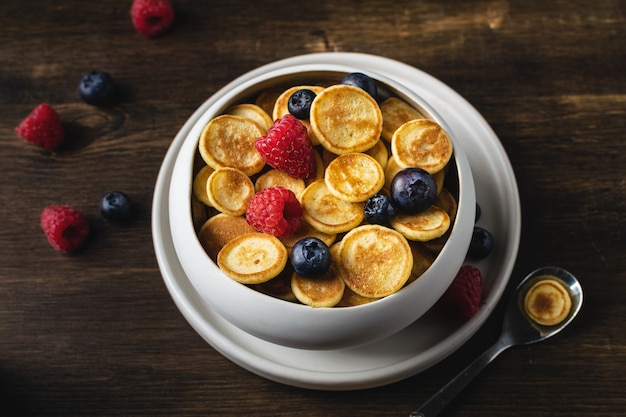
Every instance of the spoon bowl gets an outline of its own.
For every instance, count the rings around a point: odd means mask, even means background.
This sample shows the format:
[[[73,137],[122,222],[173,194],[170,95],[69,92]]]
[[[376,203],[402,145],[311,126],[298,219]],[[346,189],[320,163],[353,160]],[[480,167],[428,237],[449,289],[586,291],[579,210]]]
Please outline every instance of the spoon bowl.
[[[532,344],[544,340],[557,334],[570,324],[577,315],[582,307],[583,297],[582,287],[576,277],[566,270],[556,267],[542,267],[528,274],[516,288],[506,308],[502,329],[499,339],[489,348],[477,358],[417,410],[410,414],[410,417],[435,417],[492,361],[501,353],[508,348],[515,346]],[[551,280],[561,284],[568,294],[571,301],[571,305],[567,314],[560,322],[549,326],[540,324],[535,321],[526,313],[525,300],[529,291],[536,283],[546,279]]]

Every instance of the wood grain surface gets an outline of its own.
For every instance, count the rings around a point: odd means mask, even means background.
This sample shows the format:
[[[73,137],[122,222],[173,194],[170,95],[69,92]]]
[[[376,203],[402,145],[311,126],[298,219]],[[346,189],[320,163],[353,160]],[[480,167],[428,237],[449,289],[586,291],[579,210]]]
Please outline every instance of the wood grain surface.
[[[210,1],[172,0],[176,13],[175,25],[164,35],[150,40],[134,31],[129,17],[130,1],[2,0],[0,10],[0,416],[407,416],[495,340],[499,329],[501,307],[466,345],[427,371],[388,386],[357,391],[331,392],[301,389],[275,383],[244,370],[218,353],[193,330],[174,304],[162,280],[152,244],[151,209],[155,180],[165,153],[179,129],[201,103],[236,76],[278,59],[313,52],[355,51],[390,57],[421,69],[452,87],[478,109],[500,138],[515,171],[521,197],[523,224],[519,254],[508,291],[529,271],[544,265],[559,265],[579,275],[585,291],[585,305],[579,320],[554,340],[505,352],[444,412],[444,416],[622,416],[626,406],[626,2],[618,0],[440,1]],[[66,257],[50,247],[39,225],[40,212],[47,204],[70,204],[85,212],[95,232],[82,252]],[[13,129],[37,104],[49,102],[60,114],[67,130],[67,143],[54,153],[19,140]],[[114,106],[96,107],[82,103],[75,90],[82,74],[94,69],[110,72],[123,90]],[[129,225],[116,225],[101,219],[97,203],[106,192],[119,189],[128,193],[138,205],[138,218]]]

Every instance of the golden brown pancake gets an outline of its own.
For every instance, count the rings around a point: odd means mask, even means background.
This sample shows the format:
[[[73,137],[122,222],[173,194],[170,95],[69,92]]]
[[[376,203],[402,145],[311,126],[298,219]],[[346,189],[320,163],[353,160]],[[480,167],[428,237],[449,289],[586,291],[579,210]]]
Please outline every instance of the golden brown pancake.
[[[207,206],[211,206],[207,193],[207,181],[209,177],[215,170],[211,167],[206,165],[195,175],[192,187],[193,195],[201,202]]]
[[[407,122],[412,120],[425,118],[420,112],[403,100],[396,97],[390,97],[381,103],[380,107],[383,118],[382,137],[389,142],[391,142],[393,134],[398,127]]]
[[[414,167],[421,168],[432,174],[433,174],[443,169],[451,158],[453,150],[452,143],[447,134],[440,125],[433,121],[425,119],[416,119],[408,122],[399,127],[393,134],[391,145],[392,152],[397,163],[401,168]]]
[[[212,119],[203,130],[200,136],[198,148],[204,162],[215,169],[226,167],[236,168],[250,176],[260,172],[265,165],[264,161],[254,145],[256,139],[265,134],[262,127],[252,120],[240,116],[228,115],[221,115]]]
[[[207,179],[207,196],[212,206],[221,212],[233,216],[243,215],[248,207],[249,202],[255,193],[254,185],[249,177],[239,170],[232,168],[221,168],[214,171]]]
[[[403,214],[396,215],[391,221],[391,226],[405,237],[410,240],[425,242],[441,237],[448,229],[450,225],[450,219],[447,213],[442,209],[432,204],[428,209],[420,213],[411,215]]]
[[[524,303],[525,311],[531,319],[539,324],[547,326],[557,325],[568,317],[571,307],[571,296],[565,287],[555,279],[547,275],[545,278],[535,283],[530,289],[526,295]]]
[[[329,190],[324,180],[317,180],[309,185],[300,196],[300,200],[303,210],[303,219],[316,229],[324,233],[331,234],[335,234],[349,231],[361,223],[363,219],[363,203],[352,203],[341,200],[334,196]]]
[[[235,217],[221,213],[219,213],[205,221],[198,233],[199,240],[202,246],[212,260],[216,262],[218,252],[230,241],[236,237],[245,234],[257,232],[249,225],[243,216],[239,216]]]
[[[384,171],[378,162],[372,157],[363,153],[351,153],[340,155],[336,158],[327,166],[324,179],[327,187],[332,194],[343,201],[350,202],[362,202],[374,195],[383,187],[385,180]]]
[[[376,101],[366,92],[360,88],[347,85],[339,84],[327,88],[317,95],[311,106],[311,114],[310,118],[312,130],[322,146],[337,155],[348,153],[365,151],[373,147],[380,138],[382,127],[382,115]]]
[[[218,253],[217,264],[227,276],[243,284],[257,284],[265,282],[277,276],[283,271],[288,259],[288,252],[280,240],[271,235],[263,233],[251,233],[238,236],[227,243]]]
[[[348,287],[357,294],[365,297],[376,298],[389,295],[399,290],[409,279],[413,265],[413,259],[410,247],[406,239],[398,232],[383,226],[375,225],[362,225],[348,232],[342,240],[339,258],[340,273]]]
[[[233,106],[226,111],[226,114],[229,114],[243,117],[251,120],[259,124],[263,129],[266,134],[269,129],[273,123],[271,116],[262,108],[255,104],[245,103],[241,103]]]

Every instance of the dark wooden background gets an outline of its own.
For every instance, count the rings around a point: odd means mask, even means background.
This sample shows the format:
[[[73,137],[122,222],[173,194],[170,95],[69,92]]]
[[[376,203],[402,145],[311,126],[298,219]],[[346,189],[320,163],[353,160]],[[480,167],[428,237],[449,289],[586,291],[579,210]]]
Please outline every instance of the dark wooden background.
[[[187,323],[170,298],[161,277],[152,246],[150,210],[154,184],[164,154],[182,124],[203,101],[234,77],[274,60],[310,52],[355,51],[386,56],[420,68],[453,87],[481,112],[500,138],[512,162],[520,189],[523,217],[522,240],[511,286],[531,269],[553,263],[575,272],[584,284],[586,303],[580,317],[568,331],[547,342],[504,352],[445,412],[444,416],[621,416],[626,408],[626,48],[626,2],[617,0],[439,1],[213,1],[173,0],[177,15],[175,27],[162,37],[148,40],[135,32],[129,18],[130,0],[2,0],[0,10],[0,416],[401,416],[409,414],[494,340],[499,329],[499,309],[473,339],[446,360],[419,375],[385,387],[349,392],[320,392],[284,386],[249,373],[218,354]],[[86,249],[76,256],[64,256],[50,248],[38,224],[40,212],[47,204],[72,204],[87,214],[95,232]],[[12,129],[40,102],[48,102],[60,112],[68,132],[68,144],[54,154],[21,141]],[[100,109],[82,103],[75,90],[81,75],[92,69],[108,71],[123,87],[124,95],[115,106]],[[97,206],[102,195],[117,188],[129,193],[139,206],[139,219],[125,227],[102,221]]]

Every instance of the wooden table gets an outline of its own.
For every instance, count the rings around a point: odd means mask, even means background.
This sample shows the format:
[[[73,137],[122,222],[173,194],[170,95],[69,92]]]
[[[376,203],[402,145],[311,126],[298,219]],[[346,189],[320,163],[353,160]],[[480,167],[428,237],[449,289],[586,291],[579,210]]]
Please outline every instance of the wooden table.
[[[455,89],[478,109],[497,134],[509,156],[518,181],[523,217],[522,237],[518,257],[507,293],[529,271],[543,265],[559,265],[579,275],[585,291],[585,307],[573,326],[551,341],[506,351],[442,414],[446,416],[619,416],[626,410],[626,242],[626,22],[624,1],[456,1],[271,2],[173,0],[177,16],[175,26],[163,36],[151,40],[135,33],[129,18],[130,1],[3,1],[0,5],[0,219],[0,414],[8,416],[401,416],[409,414],[494,341],[499,331],[499,308],[476,335],[451,356],[422,373],[391,385],[358,391],[332,392],[296,388],[275,383],[242,369],[218,353],[195,332],[175,306],[161,278],[152,243],[151,209],[154,186],[161,161],[178,130],[200,104],[234,77],[277,59],[313,52],[356,51],[389,57],[422,69]],[[87,214],[94,232],[84,251],[67,257],[50,248],[39,226],[39,214],[47,204],[71,204]],[[67,129],[67,144],[55,154],[23,142],[12,129],[41,102],[48,102],[59,111]],[[110,72],[125,92],[115,106],[99,108],[82,103],[75,90],[81,75],[93,69]],[[98,202],[106,192],[117,189],[127,192],[138,205],[138,220],[128,225],[115,225],[100,218]]]

